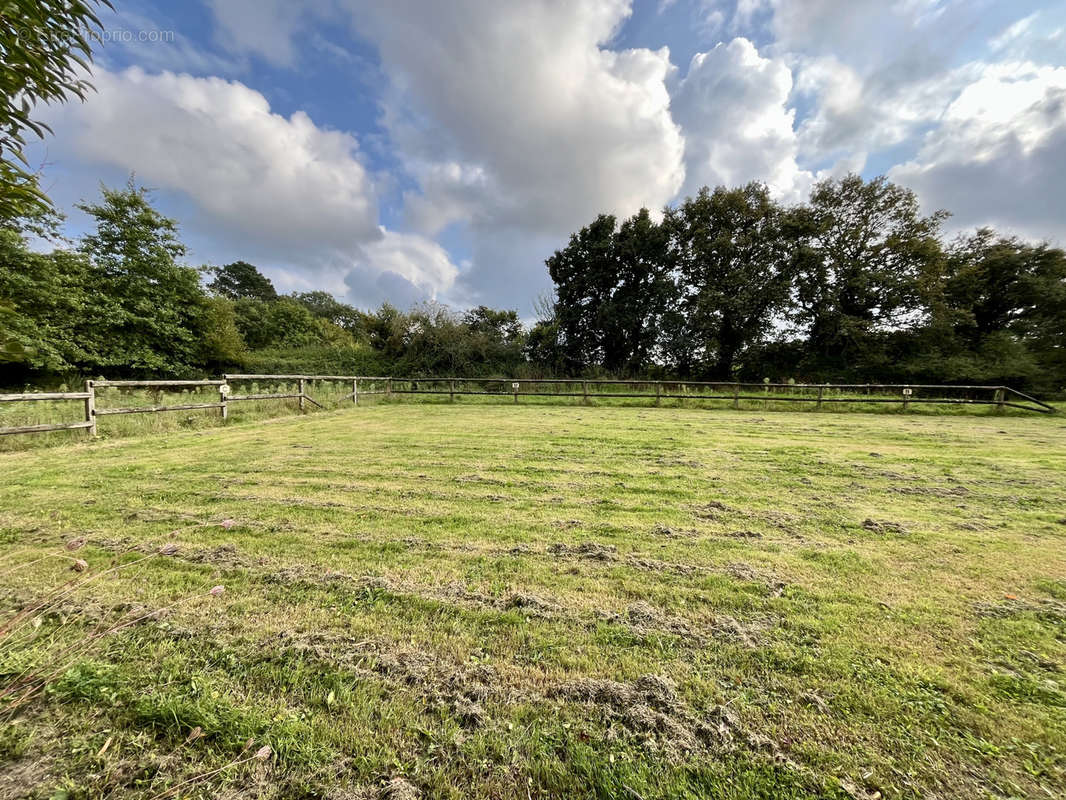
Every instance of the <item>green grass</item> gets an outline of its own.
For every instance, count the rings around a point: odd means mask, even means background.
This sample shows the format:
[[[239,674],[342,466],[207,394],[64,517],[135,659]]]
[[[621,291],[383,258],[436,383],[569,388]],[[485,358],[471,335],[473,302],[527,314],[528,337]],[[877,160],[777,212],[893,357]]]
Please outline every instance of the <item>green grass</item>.
[[[808,413],[464,401],[455,403],[399,402],[214,428],[72,444],[0,455],[0,583],[6,620],[71,580],[70,592],[0,640],[0,686],[41,686],[23,702],[4,694],[0,716],[0,797],[195,797],[360,798],[393,797],[506,798],[1054,797],[1066,781],[1066,422],[1055,417]],[[266,761],[247,758],[262,743],[273,749]],[[88,542],[74,553],[62,547],[76,537]],[[165,542],[180,545],[175,555],[156,553]],[[73,557],[87,561],[85,572],[70,572]]]

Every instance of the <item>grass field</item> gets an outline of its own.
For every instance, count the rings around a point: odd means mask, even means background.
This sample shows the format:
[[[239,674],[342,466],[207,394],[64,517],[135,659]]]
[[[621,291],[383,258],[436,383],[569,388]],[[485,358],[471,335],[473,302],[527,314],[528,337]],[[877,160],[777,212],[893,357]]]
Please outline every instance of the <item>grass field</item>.
[[[1055,417],[931,416],[738,412],[706,409],[395,403],[263,422],[0,454],[0,687],[0,798],[544,798],[1022,798],[1063,796],[1066,770],[1066,421]]]

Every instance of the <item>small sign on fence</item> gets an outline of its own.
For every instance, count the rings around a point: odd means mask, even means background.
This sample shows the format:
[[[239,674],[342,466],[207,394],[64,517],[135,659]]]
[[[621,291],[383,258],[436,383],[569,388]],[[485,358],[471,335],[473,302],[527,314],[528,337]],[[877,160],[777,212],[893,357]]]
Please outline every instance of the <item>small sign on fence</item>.
[[[513,382],[511,386],[513,390],[517,391],[520,387],[520,383],[516,382]]]
[[[913,392],[914,391],[910,388],[903,388],[902,391],[903,396],[911,396]]]
[[[219,386],[219,391],[222,396],[227,396],[230,394],[231,390],[230,386],[227,384],[223,384]]]

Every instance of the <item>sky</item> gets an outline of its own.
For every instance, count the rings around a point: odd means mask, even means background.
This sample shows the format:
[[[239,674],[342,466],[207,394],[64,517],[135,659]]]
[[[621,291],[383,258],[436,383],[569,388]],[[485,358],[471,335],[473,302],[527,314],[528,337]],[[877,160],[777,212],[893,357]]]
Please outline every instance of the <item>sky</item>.
[[[252,261],[284,292],[324,289],[362,308],[434,299],[461,308],[480,304],[515,309],[525,318],[552,287],[543,261],[600,212],[626,217],[646,206],[655,212],[708,186],[764,182],[783,203],[801,202],[815,181],[847,174],[883,175],[916,191],[925,212],[949,209],[948,235],[987,225],[1022,237],[1066,245],[1066,3],[1013,0],[320,0],[114,0],[115,12],[103,11],[89,98],[41,110],[55,134],[28,152],[42,167],[43,183],[77,236],[89,223],[74,206],[135,175],[163,212],[179,221],[190,265]]]

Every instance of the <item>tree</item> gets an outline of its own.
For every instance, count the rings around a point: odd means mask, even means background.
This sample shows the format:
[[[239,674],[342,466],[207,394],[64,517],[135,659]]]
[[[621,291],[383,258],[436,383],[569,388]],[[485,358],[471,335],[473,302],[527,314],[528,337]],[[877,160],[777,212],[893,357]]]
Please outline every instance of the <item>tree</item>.
[[[215,294],[235,300],[244,299],[253,299],[267,302],[276,300],[278,295],[271,281],[266,277],[253,265],[243,261],[237,261],[226,265],[211,269],[215,279],[207,286]]]
[[[879,177],[866,182],[854,173],[842,179],[822,181],[814,186],[809,203],[810,222],[814,229],[811,243],[817,254],[798,275],[798,309],[794,317],[808,334],[810,351],[818,365],[840,372],[860,367],[877,345],[876,334],[906,323],[913,324],[922,312],[920,287],[924,274],[937,270],[942,254],[938,234],[947,212],[940,211],[921,217],[915,193]]]
[[[788,299],[793,280],[806,252],[802,239],[805,232],[802,216],[789,212],[771,199],[767,186],[753,182],[740,189],[717,188],[712,194],[705,186],[695,198],[689,198],[668,213],[666,224],[672,236],[677,267],[680,322],[673,327],[673,335],[683,339],[672,351],[692,353],[698,370],[715,380],[732,380],[739,355],[762,338]]]
[[[303,305],[315,316],[345,330],[358,338],[366,338],[366,314],[350,305],[341,302],[328,292],[320,290],[310,292],[296,293],[291,297]]]
[[[246,298],[235,301],[236,325],[248,347],[254,349],[273,347],[305,347],[323,342],[323,331],[318,320],[304,305],[289,297],[282,297],[272,303]]]
[[[6,0],[0,10],[0,52],[4,57],[0,73],[0,224],[34,211],[49,208],[51,203],[40,189],[35,175],[30,173],[23,150],[28,132],[42,139],[51,129],[33,116],[37,104],[61,102],[73,96],[83,99],[92,87],[85,77],[91,57],[90,39],[102,26],[94,10],[101,6],[112,7],[108,0]]]
[[[1042,372],[1046,383],[1055,389],[1066,381],[1066,253],[1045,243],[1031,244],[1012,237],[1002,237],[986,228],[956,240],[948,250],[944,271],[931,304],[934,310],[930,324],[939,334],[938,349],[943,350],[953,345],[954,353],[973,353],[979,369],[975,378],[1001,380],[1024,376],[1019,370],[1029,361],[1032,374]]]
[[[525,336],[521,322],[516,311],[494,309],[481,305],[466,312],[461,318],[465,333],[466,346],[464,371],[513,374],[524,359]]]
[[[674,264],[670,241],[671,232],[668,225],[654,223],[647,208],[642,208],[637,214],[623,222],[615,235],[614,250],[617,267],[616,285],[609,301],[602,310],[600,324],[604,331],[603,366],[614,373],[640,374],[648,367],[654,353],[661,344],[663,319],[676,300],[676,288],[671,278],[671,270]]]
[[[186,249],[177,237],[177,224],[151,207],[147,190],[136,186],[131,178],[124,189],[102,188],[103,202],[77,206],[95,220],[96,230],[83,238],[79,250],[90,262],[84,326],[81,336],[94,356],[84,365],[95,370],[181,374],[200,362],[206,304],[197,270],[178,264]]]
[[[59,250],[49,253],[39,253],[30,249],[23,234],[11,227],[0,229],[0,308],[5,309],[2,323],[4,350],[9,356],[3,360],[10,364],[20,364],[26,369],[44,372],[60,372],[73,369],[89,355],[89,345],[79,333],[85,322],[89,262],[81,253]]]
[[[612,372],[637,372],[643,369],[658,340],[661,320],[669,303],[672,291],[669,279],[668,231],[653,221],[647,208],[623,223],[618,231],[614,216],[601,215],[591,224],[572,236],[567,247],[554,253],[546,263],[556,287],[555,319],[558,333],[558,342],[566,369],[572,372],[598,365]]]
[[[617,279],[617,271],[613,252],[616,221],[612,215],[600,215],[594,222],[572,235],[568,245],[547,259],[546,264],[556,288],[556,321],[558,328],[558,339],[564,366],[570,373],[578,373],[603,361],[603,332],[599,325],[604,306],[609,300]]]
[[[211,297],[205,299],[205,309],[203,322],[204,336],[202,340],[202,352],[200,360],[210,370],[225,369],[242,363],[246,355],[246,346],[238,328],[234,302],[224,297]]]

